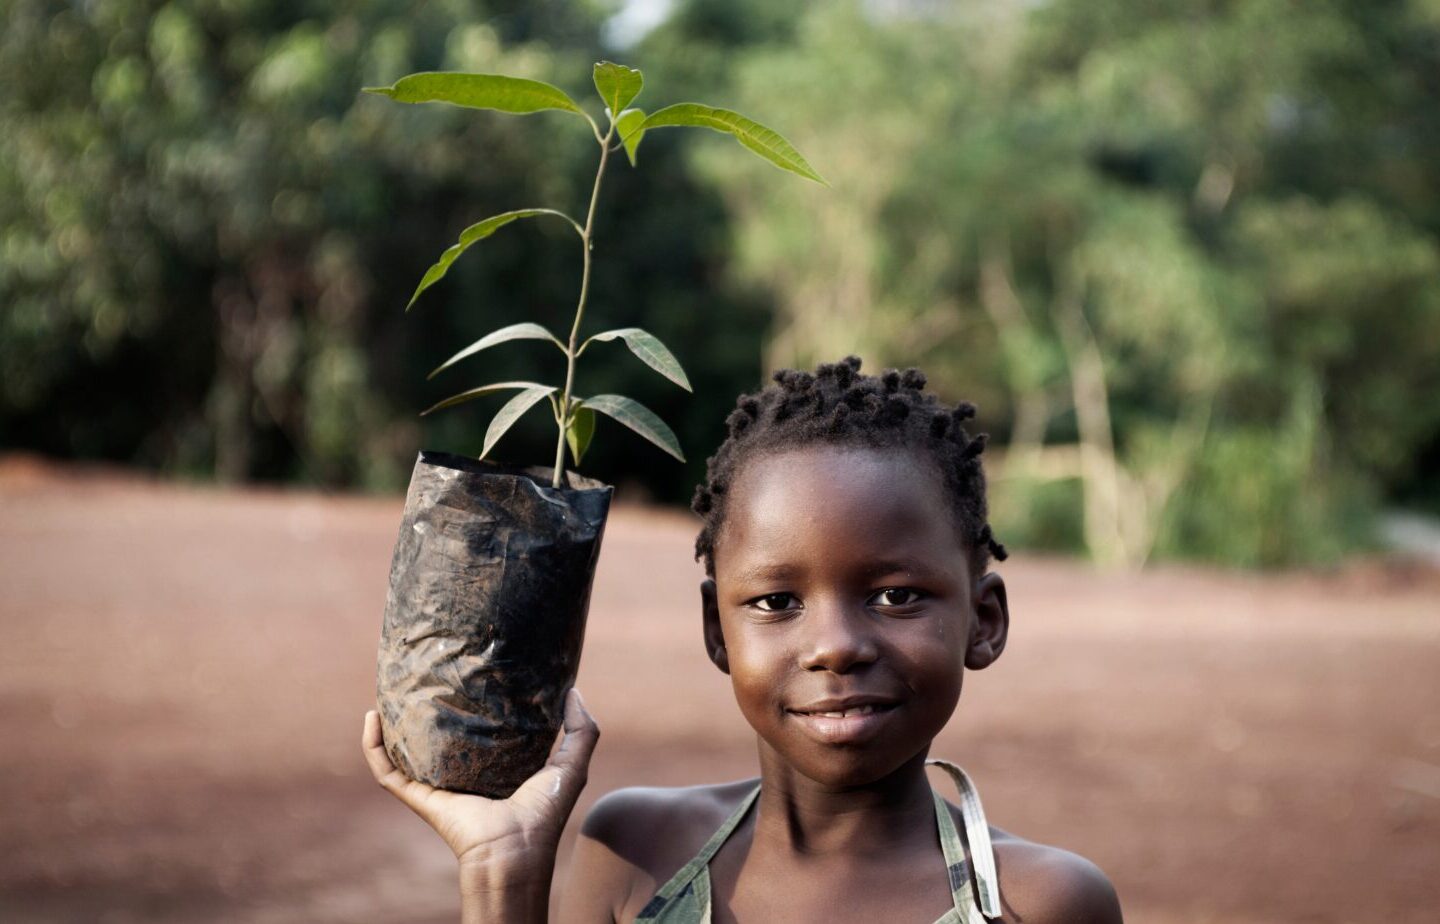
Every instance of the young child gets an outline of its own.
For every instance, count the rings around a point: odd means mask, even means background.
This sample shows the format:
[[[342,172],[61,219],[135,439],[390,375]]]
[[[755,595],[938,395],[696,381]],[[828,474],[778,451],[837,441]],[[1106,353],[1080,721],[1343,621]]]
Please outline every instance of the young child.
[[[692,506],[705,521],[695,547],[709,577],[701,584],[704,640],[712,662],[730,676],[738,705],[758,736],[760,779],[680,789],[625,789],[601,798],[584,821],[561,906],[561,920],[581,922],[917,922],[943,924],[1110,924],[1122,920],[1117,898],[1106,876],[1084,858],[987,827],[976,793],[960,768],[936,761],[961,790],[958,810],[933,791],[925,770],[930,746],[957,706],[965,669],[985,669],[1004,649],[1009,619],[1004,582],[986,566],[1006,553],[990,534],[980,460],[985,436],[970,437],[961,424],[976,412],[967,402],[950,408],[925,391],[919,370],[862,376],[858,357],[806,373],[784,369],[758,394],[742,396]],[[465,921],[545,921],[558,838],[581,789],[598,730],[574,690],[567,700],[563,739],[549,763],[506,801],[439,791],[405,778],[387,759],[375,713],[366,716],[364,750],[376,779],[435,828],[459,858]]]

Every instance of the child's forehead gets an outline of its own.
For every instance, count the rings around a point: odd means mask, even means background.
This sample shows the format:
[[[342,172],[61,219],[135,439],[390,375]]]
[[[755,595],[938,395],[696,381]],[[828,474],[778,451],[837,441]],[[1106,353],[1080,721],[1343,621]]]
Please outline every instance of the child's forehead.
[[[923,493],[937,495],[936,506],[949,507],[944,501],[945,487],[937,464],[918,450],[903,446],[890,447],[822,443],[781,448],[754,456],[746,461],[733,479],[729,500],[732,507],[749,504],[761,506],[808,492],[825,495],[862,494],[897,496]]]
[[[842,555],[852,558],[888,557],[907,546],[917,552],[953,553],[958,542],[949,498],[937,469],[910,451],[823,445],[780,451],[750,460],[734,481],[717,547],[739,543],[727,557],[770,558],[785,554]]]

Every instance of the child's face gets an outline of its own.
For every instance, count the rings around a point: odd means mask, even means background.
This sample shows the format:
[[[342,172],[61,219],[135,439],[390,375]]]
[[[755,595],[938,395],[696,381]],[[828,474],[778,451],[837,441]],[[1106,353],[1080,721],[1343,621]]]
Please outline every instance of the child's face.
[[[705,583],[706,641],[715,663],[730,674],[737,701],[768,753],[813,780],[834,786],[861,785],[880,779],[925,750],[950,717],[960,696],[964,666],[983,668],[1000,653],[1008,623],[1003,584],[993,573],[978,581],[969,573],[968,552],[952,524],[949,501],[938,473],[908,452],[817,446],[748,461],[729,491],[726,518],[716,541],[714,581]]]

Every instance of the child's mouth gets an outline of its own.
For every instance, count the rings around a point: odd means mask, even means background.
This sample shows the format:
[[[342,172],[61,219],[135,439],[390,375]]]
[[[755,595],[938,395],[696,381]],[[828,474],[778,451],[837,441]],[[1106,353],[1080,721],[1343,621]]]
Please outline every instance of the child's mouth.
[[[856,703],[821,703],[788,710],[809,733],[823,742],[831,744],[854,744],[874,736],[885,723],[888,715],[897,708],[898,703],[893,702],[871,701]]]
[[[884,707],[874,704],[868,704],[845,709],[826,711],[800,711],[800,714],[833,718],[844,718],[857,715],[869,715],[892,707],[888,706]]]

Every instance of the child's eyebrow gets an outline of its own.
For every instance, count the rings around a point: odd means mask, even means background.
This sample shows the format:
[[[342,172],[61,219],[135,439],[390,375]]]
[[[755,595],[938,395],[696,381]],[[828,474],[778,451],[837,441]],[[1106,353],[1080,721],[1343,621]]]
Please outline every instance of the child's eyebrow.
[[[867,577],[874,577],[901,572],[914,572],[927,573],[930,569],[926,563],[912,558],[897,558],[893,559],[881,559],[870,562],[863,570]]]
[[[740,582],[764,582],[793,580],[803,571],[788,564],[761,564],[740,571],[735,575],[735,579]]]

